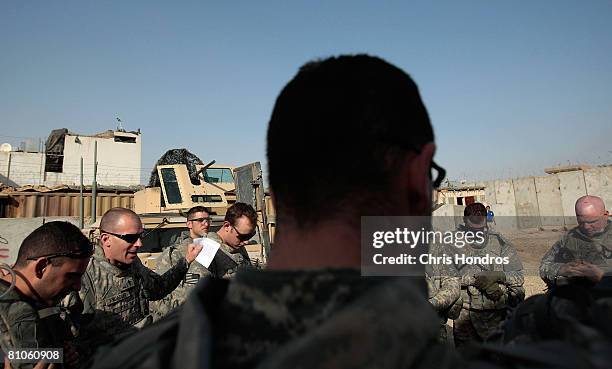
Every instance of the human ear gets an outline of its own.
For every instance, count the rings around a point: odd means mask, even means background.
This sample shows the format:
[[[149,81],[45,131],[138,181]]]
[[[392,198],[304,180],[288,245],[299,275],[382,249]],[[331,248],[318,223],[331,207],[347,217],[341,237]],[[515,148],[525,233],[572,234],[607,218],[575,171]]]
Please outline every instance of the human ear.
[[[38,279],[42,279],[43,275],[47,268],[50,264],[49,260],[45,258],[41,258],[35,261],[35,274]]]

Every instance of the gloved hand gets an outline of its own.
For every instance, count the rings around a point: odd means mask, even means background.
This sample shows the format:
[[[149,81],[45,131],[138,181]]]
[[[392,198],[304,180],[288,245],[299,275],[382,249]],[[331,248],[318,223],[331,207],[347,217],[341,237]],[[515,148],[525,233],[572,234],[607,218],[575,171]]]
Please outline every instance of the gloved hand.
[[[501,271],[483,271],[475,276],[475,282],[474,284],[477,289],[483,291],[492,284],[503,283],[506,281],[505,273]]]
[[[503,295],[503,292],[501,288],[498,283],[493,283],[487,287],[482,291],[488,298],[494,301],[498,301]]]

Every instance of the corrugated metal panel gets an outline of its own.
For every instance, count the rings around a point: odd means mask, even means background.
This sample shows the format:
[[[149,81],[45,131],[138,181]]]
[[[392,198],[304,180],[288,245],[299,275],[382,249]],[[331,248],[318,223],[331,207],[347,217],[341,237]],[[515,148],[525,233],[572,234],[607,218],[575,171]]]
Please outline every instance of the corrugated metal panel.
[[[7,199],[2,199],[5,203],[4,210],[4,216],[10,218],[23,218],[53,216],[79,216],[79,193],[50,192],[46,193],[34,192],[10,192]],[[124,207],[133,209],[134,205],[134,194],[101,193],[97,193],[97,207],[96,212],[98,216],[102,215],[108,210],[113,207]],[[91,217],[91,193],[84,194],[84,217]]]

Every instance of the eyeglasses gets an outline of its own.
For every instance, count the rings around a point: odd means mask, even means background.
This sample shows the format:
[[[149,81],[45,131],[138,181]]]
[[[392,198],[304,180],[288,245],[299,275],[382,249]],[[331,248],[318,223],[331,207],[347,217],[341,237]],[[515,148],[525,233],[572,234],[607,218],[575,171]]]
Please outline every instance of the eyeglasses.
[[[432,184],[434,188],[439,188],[443,181],[445,177],[446,171],[446,170],[438,165],[432,160],[431,165],[431,169],[435,169],[437,173],[436,178],[433,182]],[[432,173],[430,171],[430,179],[434,178],[433,177]]]
[[[251,233],[247,234],[243,234],[238,231],[235,226],[232,225],[232,227],[237,234],[237,236],[238,240],[243,241],[247,241],[251,239],[256,233],[256,232],[254,229]]]
[[[93,255],[94,247],[96,247],[92,244],[90,244],[90,247],[85,249],[79,250],[68,251],[59,253],[54,253],[42,255],[37,256],[29,257],[25,260],[36,260],[40,258],[52,259],[59,257],[68,257],[74,259],[84,259],[89,258]]]
[[[131,234],[118,234],[102,230],[99,231],[102,233],[106,233],[112,235],[121,239],[127,242],[128,243],[132,244],[138,241],[138,239],[142,238],[144,233],[144,232],[137,233]]]
[[[200,218],[188,219],[188,221],[191,221],[204,223],[211,223],[211,218],[209,217],[205,217],[207,218]]]

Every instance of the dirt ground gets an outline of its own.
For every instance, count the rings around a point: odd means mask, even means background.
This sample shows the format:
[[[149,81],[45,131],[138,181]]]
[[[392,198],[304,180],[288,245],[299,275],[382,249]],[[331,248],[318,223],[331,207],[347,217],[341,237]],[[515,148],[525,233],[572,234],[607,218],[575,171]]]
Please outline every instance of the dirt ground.
[[[527,229],[508,231],[503,231],[502,234],[511,241],[517,250],[525,271],[525,282],[526,296],[544,292],[545,285],[539,276],[539,268],[540,262],[543,256],[552,246],[564,234],[565,230],[561,228],[550,228],[545,230],[533,229]]]

